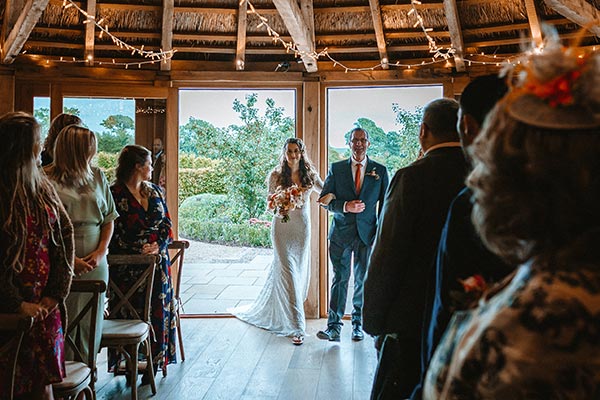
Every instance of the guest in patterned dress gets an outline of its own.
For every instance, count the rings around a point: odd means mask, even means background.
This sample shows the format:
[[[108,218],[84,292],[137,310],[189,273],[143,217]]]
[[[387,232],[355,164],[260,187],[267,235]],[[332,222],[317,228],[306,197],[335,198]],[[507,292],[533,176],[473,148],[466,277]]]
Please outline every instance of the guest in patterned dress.
[[[113,230],[113,221],[118,217],[108,183],[102,171],[90,164],[96,152],[96,138],[93,132],[86,128],[76,125],[69,125],[62,130],[56,140],[53,163],[44,168],[57,192],[74,226],[75,249],[76,253],[74,269],[77,279],[92,280],[102,280],[108,284],[108,266],[106,257]],[[84,309],[92,294],[82,293],[71,293],[66,300],[68,314],[71,319],[76,316]],[[89,319],[85,318],[78,325],[74,339],[85,360],[88,356]],[[99,296],[96,329],[95,348],[91,350],[95,355],[98,351],[102,333],[104,306],[104,292]],[[67,360],[75,360],[72,349],[67,346],[66,353]]]
[[[511,77],[515,80],[513,88],[491,113],[474,145],[475,168],[466,182],[473,192],[474,206],[472,215],[476,228],[489,248],[508,262],[521,265],[516,272],[481,298],[477,308],[455,313],[433,357],[425,379],[424,399],[600,399],[600,82],[600,52],[574,48],[564,49],[556,43],[547,43],[542,54],[535,54],[523,59]]]
[[[78,116],[65,113],[61,113],[52,120],[48,133],[46,137],[41,155],[42,166],[46,166],[52,163],[54,158],[54,153],[55,143],[60,132],[63,128],[69,125],[82,125],[82,120]]]
[[[52,399],[52,383],[60,382],[65,375],[64,340],[65,315],[59,308],[69,292],[73,268],[73,227],[53,187],[38,167],[41,148],[39,125],[31,115],[20,112],[6,114],[0,118],[0,169],[0,219],[2,226],[0,233],[0,283],[3,293],[0,309],[0,313],[21,313],[35,318],[34,325],[24,336],[16,367],[15,397],[25,399]],[[9,398],[11,385],[6,359],[0,358],[0,399]],[[10,336],[0,333],[0,343],[6,343]]]
[[[111,190],[119,215],[115,222],[115,229],[109,248],[111,254],[161,254],[160,271],[156,271],[151,303],[151,322],[155,338],[152,342],[152,351],[155,368],[164,365],[176,362],[176,349],[175,334],[176,318],[169,258],[167,248],[172,239],[171,222],[165,201],[159,188],[151,182],[152,163],[150,150],[138,145],[130,145],[121,150],[116,171],[116,181]],[[143,269],[138,266],[123,266],[109,269],[111,278],[125,289],[137,280]],[[143,307],[143,295],[141,291],[136,302],[141,311]]]

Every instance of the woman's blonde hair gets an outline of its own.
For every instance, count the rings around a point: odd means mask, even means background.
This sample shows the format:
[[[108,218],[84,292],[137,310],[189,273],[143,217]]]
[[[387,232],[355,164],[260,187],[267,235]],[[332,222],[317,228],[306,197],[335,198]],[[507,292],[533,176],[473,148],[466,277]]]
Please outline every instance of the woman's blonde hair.
[[[46,168],[46,172],[51,179],[64,186],[79,188],[88,188],[93,178],[90,162],[97,150],[97,143],[95,135],[91,130],[77,125],[69,125],[62,129],[57,138],[54,150],[54,159],[52,164]]]
[[[48,134],[45,139],[43,149],[49,156],[53,158],[55,143],[57,139],[58,135],[63,128],[69,125],[82,125],[82,120],[78,116],[70,114],[65,113],[61,113],[55,117],[52,121],[49,129]]]

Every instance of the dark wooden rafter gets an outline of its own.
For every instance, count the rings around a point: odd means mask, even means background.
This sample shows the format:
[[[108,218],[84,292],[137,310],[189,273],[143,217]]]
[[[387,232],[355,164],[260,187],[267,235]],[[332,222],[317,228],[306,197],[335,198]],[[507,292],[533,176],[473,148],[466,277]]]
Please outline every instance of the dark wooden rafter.
[[[162,22],[161,45],[162,51],[169,51],[173,49],[173,31],[174,9],[174,0],[163,0],[162,18]],[[160,69],[163,71],[171,71],[171,59],[165,59],[160,61]]]
[[[20,14],[2,46],[2,63],[6,64],[11,63],[21,50],[22,48],[47,5],[48,0],[28,0],[25,4]]]
[[[247,1],[240,1],[238,10],[237,29],[236,54],[236,70],[240,71],[245,69],[245,65],[246,39],[247,29]]]
[[[443,3],[445,11],[448,27],[453,48],[455,49],[454,58],[456,71],[460,72],[465,71],[464,54],[464,44],[462,34],[460,21],[456,4],[456,0],[444,0]]]
[[[318,69],[317,62],[311,55],[315,50],[315,43],[309,35],[308,25],[305,20],[296,0],[272,0],[277,9],[286,27],[298,49],[301,53],[300,56],[307,72],[317,72]]]
[[[370,10],[372,17],[373,23],[376,39],[378,51],[380,56],[381,66],[384,70],[389,68],[388,61],[389,61],[387,53],[386,42],[385,38],[381,14],[381,10],[379,0],[369,0]]]
[[[546,5],[550,7],[563,16],[581,26],[584,27],[597,36],[600,36],[600,10],[599,10],[584,0],[545,0]]]
[[[538,14],[534,0],[525,0],[526,10],[528,19],[529,27],[531,34],[532,39],[536,46],[540,46],[543,42],[540,22]]]
[[[94,19],[89,19],[85,25],[85,43],[84,58],[86,61],[86,65],[90,67],[94,65],[94,54],[95,36],[96,26],[94,22],[96,16],[96,0],[87,0],[87,5],[86,10],[87,14],[94,18]]]

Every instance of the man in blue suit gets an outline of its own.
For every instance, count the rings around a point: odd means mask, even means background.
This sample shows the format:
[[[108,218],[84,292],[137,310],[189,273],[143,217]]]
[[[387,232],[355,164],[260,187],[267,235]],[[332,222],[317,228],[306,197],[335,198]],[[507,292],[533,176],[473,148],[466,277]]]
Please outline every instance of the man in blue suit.
[[[351,261],[353,257],[354,286],[352,320],[352,340],[363,340],[362,327],[363,284],[371,248],[375,237],[378,212],[382,207],[389,181],[387,167],[368,158],[366,154],[370,144],[368,132],[361,128],[354,128],[351,133],[349,146],[352,152],[352,158],[331,164],[319,201],[327,204],[327,209],[335,214],[329,233],[329,251],[334,274],[330,295],[327,330],[317,332],[317,338],[332,341],[339,341],[347,295]]]

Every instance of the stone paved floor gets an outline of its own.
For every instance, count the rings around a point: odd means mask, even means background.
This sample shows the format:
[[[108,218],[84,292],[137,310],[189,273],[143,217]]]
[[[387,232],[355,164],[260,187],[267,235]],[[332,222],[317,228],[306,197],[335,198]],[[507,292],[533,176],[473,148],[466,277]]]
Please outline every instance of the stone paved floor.
[[[227,309],[233,307],[250,303],[257,297],[264,284],[273,255],[273,249],[223,246],[219,245],[190,241],[190,248],[186,250],[184,267],[181,285],[181,296],[185,314],[227,314]],[[351,276],[349,284],[349,291],[346,306],[346,312],[350,312],[352,308],[351,302],[353,280]]]
[[[272,259],[272,249],[263,249],[223,246],[190,241],[190,248],[186,250],[184,270],[182,274],[181,293],[185,314],[216,314],[227,313],[227,308],[249,303],[256,298],[264,283],[269,266]]]

